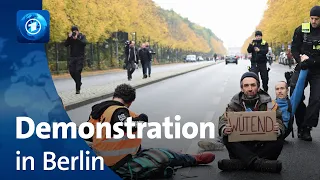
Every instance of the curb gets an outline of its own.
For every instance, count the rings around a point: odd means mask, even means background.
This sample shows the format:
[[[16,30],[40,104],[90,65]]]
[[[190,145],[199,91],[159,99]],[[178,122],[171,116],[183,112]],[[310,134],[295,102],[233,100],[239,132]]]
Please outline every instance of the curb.
[[[97,97],[94,97],[86,100],[65,106],[66,111],[68,111],[84,106],[101,100],[112,97],[113,96],[113,92]],[[159,79],[152,81],[148,82],[138,85],[132,86],[137,89],[142,87],[146,86],[162,81],[175,77],[185,74],[202,69],[215,65],[221,63],[221,60],[219,63],[219,61],[212,64],[208,65],[191,70],[190,70],[172,75]]]

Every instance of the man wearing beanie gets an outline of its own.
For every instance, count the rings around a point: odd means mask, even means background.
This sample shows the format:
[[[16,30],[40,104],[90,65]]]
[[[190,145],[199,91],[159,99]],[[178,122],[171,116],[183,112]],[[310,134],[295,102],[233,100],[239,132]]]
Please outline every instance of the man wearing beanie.
[[[237,93],[231,100],[226,109],[226,111],[219,119],[219,135],[223,137],[223,142],[228,150],[230,159],[225,159],[218,162],[218,168],[225,171],[238,170],[253,170],[263,172],[280,172],[282,169],[282,163],[277,160],[283,148],[283,135],[285,132],[285,128],[282,119],[282,115],[280,110],[277,105],[272,103],[271,97],[264,91],[260,90],[260,85],[259,78],[254,72],[245,72],[241,78],[240,81],[241,92]],[[256,111],[266,111],[271,110],[276,111],[276,115],[277,121],[274,125],[274,133],[278,134],[278,139],[274,141],[257,141],[235,142],[228,142],[228,137],[232,132],[232,128],[228,122],[227,116],[227,112]]]
[[[68,66],[69,72],[74,81],[76,85],[76,94],[80,94],[80,89],[82,84],[81,79],[81,74],[85,57],[85,47],[87,43],[87,41],[85,35],[79,32],[79,30],[77,26],[72,26],[67,38],[65,42],[65,47],[69,47],[70,45],[70,53],[69,57]]]
[[[290,94],[292,94],[297,82],[299,75],[301,69],[309,70],[305,86],[310,85],[310,90],[309,103],[307,108],[304,102],[305,96],[303,95],[302,99],[299,104],[295,114],[296,122],[298,129],[298,137],[303,140],[308,141],[312,141],[312,138],[310,132],[312,128],[317,126],[319,117],[320,103],[320,37],[320,6],[314,6],[310,11],[310,23],[304,23],[295,29],[291,48],[293,56],[297,63],[298,63],[291,78],[290,82]]]
[[[268,43],[264,40],[262,38],[262,32],[260,31],[256,31],[255,34],[255,38],[249,45],[247,49],[247,52],[252,54],[251,63],[251,71],[256,73],[258,76],[260,71],[261,78],[264,92],[265,91],[268,92],[268,81],[269,81],[267,65],[268,60],[266,54],[267,56],[268,50]]]

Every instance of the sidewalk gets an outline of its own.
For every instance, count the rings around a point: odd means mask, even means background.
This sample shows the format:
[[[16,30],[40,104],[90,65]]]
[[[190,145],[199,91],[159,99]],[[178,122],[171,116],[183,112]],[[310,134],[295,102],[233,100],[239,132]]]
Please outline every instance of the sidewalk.
[[[83,76],[81,77],[86,77],[90,76],[99,75],[110,73],[119,72],[123,72],[124,70],[119,68],[115,68],[113,69],[104,70],[90,71],[83,71],[81,75]],[[61,74],[54,74],[52,75],[52,79],[55,80],[62,79],[71,78],[70,74],[68,73],[63,73]],[[178,63],[174,63],[158,64],[154,64],[152,65],[153,67],[158,66],[168,66],[178,64],[185,64],[182,62],[176,62]],[[143,68],[141,66],[141,64],[139,68]]]
[[[194,66],[184,68],[177,70],[172,70],[165,72],[161,72],[152,74],[151,78],[143,79],[140,77],[134,78],[129,82],[124,74],[123,79],[119,80],[111,81],[103,85],[98,85],[85,88],[81,88],[81,94],[75,94],[75,91],[73,90],[58,92],[59,95],[62,99],[67,111],[98,101],[111,97],[116,86],[123,83],[127,83],[132,85],[133,87],[137,88],[145,86],[154,83],[170,78],[190,72],[197,70],[223,62],[224,61],[212,62],[214,61],[210,61],[199,64],[194,64]]]

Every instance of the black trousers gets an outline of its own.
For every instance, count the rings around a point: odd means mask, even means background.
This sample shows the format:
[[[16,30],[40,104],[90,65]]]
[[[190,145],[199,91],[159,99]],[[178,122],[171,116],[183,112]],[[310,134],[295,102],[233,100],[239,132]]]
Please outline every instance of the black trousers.
[[[132,60],[131,62],[127,62],[127,73],[128,79],[132,79],[132,75],[134,72],[136,68],[135,64]]]
[[[255,73],[259,76],[259,71],[260,73],[260,78],[261,76],[263,90],[267,92],[268,90],[268,84],[269,78],[268,74],[267,65],[266,63],[258,63],[260,64],[255,63],[251,63],[251,71]]]
[[[305,97],[304,94],[298,106],[295,115],[296,123],[299,128],[304,128],[308,127],[309,128],[316,127],[318,124],[320,105],[320,74],[319,72],[315,72],[309,71],[306,82],[305,86],[306,88],[309,82],[310,86],[310,90],[309,103],[307,107],[304,102]],[[295,71],[292,76],[291,78],[290,89],[290,94],[292,94],[299,76],[299,71]]]
[[[244,162],[247,166],[251,165],[252,162],[258,158],[261,158],[271,160],[277,160],[283,148],[283,144],[284,142],[282,138],[278,138],[278,140],[274,141],[254,142],[256,141],[240,142],[228,142],[228,137],[226,136],[224,137],[223,138],[223,142],[228,150],[230,159],[239,159]]]
[[[69,72],[74,81],[76,85],[76,90],[80,90],[81,86],[81,74],[83,69],[83,65],[84,59],[83,57],[70,57],[68,66]]]

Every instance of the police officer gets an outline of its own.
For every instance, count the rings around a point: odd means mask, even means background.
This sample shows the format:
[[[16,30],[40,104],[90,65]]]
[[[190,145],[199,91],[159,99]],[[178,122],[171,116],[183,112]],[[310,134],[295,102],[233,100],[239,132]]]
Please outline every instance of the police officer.
[[[292,93],[296,83],[299,75],[300,69],[308,69],[309,71],[306,83],[305,88],[309,82],[310,88],[310,94],[308,107],[307,108],[303,101],[305,97],[303,97],[298,107],[295,115],[296,119],[296,123],[298,127],[298,137],[303,140],[308,141],[313,141],[310,132],[312,127],[316,127],[318,123],[319,116],[320,102],[320,40],[320,6],[314,6],[310,12],[310,23],[304,23],[295,29],[292,44],[292,52],[293,56],[298,63],[292,76],[290,85],[291,89],[290,93]]]
[[[251,63],[251,71],[256,73],[258,76],[260,71],[260,75],[262,82],[264,91],[268,92],[268,83],[269,79],[268,75],[267,62],[268,62],[266,54],[268,53],[268,43],[264,40],[262,38],[262,32],[260,31],[256,31],[255,34],[255,38],[249,45],[247,49],[247,52],[252,54]]]
[[[65,47],[69,47],[70,45],[70,54],[68,68],[69,68],[69,72],[71,76],[75,82],[76,86],[76,94],[80,94],[80,88],[82,84],[81,79],[81,74],[83,67],[85,52],[85,47],[87,43],[86,37],[84,34],[80,33],[78,27],[76,26],[72,26],[71,31],[68,35],[68,36],[65,42]]]

